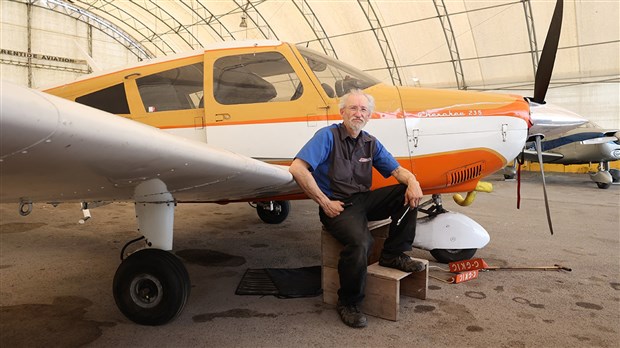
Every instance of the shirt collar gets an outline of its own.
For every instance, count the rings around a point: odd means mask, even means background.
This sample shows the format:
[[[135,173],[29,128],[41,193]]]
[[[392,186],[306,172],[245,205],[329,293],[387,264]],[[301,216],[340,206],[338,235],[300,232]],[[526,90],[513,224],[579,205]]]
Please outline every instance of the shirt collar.
[[[372,140],[369,134],[363,130],[359,134],[358,138],[352,138],[348,133],[344,124],[345,123],[342,123],[338,124],[338,131],[342,140],[349,138],[355,141],[361,137],[361,141],[368,142]]]

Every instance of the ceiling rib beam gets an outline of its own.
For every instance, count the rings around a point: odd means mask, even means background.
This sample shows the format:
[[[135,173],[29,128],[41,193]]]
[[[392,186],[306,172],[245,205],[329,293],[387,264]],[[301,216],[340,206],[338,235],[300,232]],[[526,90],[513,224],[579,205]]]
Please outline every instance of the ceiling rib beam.
[[[535,29],[530,0],[520,0],[522,1],[525,17],[526,24],[528,32],[530,51],[532,62],[533,72],[533,76],[536,76],[536,72],[538,68],[539,58]]]
[[[364,13],[381,50],[386,64],[386,67],[390,75],[392,83],[395,85],[402,85],[401,79],[397,64],[390,44],[384,29],[378,17],[374,8],[370,2],[370,0],[357,0],[360,7]]]
[[[338,58],[335,50],[321,23],[307,1],[305,0],[293,0],[294,4],[306,20],[306,21],[314,33],[325,54],[334,58]]]
[[[179,2],[186,7],[198,17],[198,21],[187,25],[189,27],[195,26],[206,25],[223,41],[235,40],[234,36],[228,29],[219,19],[222,16],[216,16],[209,10],[206,7],[200,0],[191,3],[199,6],[197,7],[191,6],[185,1]]]
[[[449,15],[445,6],[444,0],[433,0],[434,5],[443,30],[445,39],[449,50],[451,63],[452,63],[454,71],[458,89],[466,90],[467,88],[462,67],[462,64],[456,40],[449,16]]]
[[[151,58],[155,56],[151,51],[119,27],[113,24],[99,16],[85,9],[79,7],[67,2],[59,0],[49,0],[45,1],[35,0],[16,1],[18,2],[29,3],[41,8],[45,8],[58,13],[69,16],[86,24],[97,29],[117,42],[126,48],[140,60]]]
[[[143,6],[138,1],[132,0],[131,3],[144,11],[144,13],[152,15],[156,20],[164,24],[169,30],[165,32],[160,32],[158,36],[164,36],[172,33],[179,37],[190,49],[195,49],[196,47],[201,45],[200,41],[181,23],[155,1],[150,0]],[[175,54],[178,52],[173,50]]]
[[[82,0],[72,0],[76,3],[80,3],[82,8],[93,13],[100,12],[106,15],[104,16],[98,15],[99,18],[111,17],[117,22],[125,24],[132,29],[138,34],[144,38],[138,41],[140,44],[148,43],[155,47],[160,52],[165,55],[175,50],[162,38],[147,25],[131,14],[119,7],[111,1],[101,0],[86,2]],[[151,54],[151,58],[158,55]]]

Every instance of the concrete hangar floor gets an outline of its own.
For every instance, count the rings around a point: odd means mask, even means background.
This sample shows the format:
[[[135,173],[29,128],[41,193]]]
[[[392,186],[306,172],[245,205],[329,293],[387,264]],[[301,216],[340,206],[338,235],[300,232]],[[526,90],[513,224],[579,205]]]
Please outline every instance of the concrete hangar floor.
[[[320,225],[315,204],[310,201],[293,202],[290,217],[281,225],[268,225],[261,222],[252,208],[245,204],[213,205],[181,204],[177,207],[175,223],[175,251],[198,249],[222,252],[241,262],[210,263],[208,259],[186,262],[192,283],[192,291],[185,309],[175,321],[160,327],[139,326],[126,319],[115,306],[111,288],[121,249],[125,242],[137,236],[132,203],[118,203],[92,209],[93,218],[81,226],[79,206],[71,204],[54,207],[43,204],[37,205],[29,217],[19,217],[16,205],[1,205],[0,296],[0,347],[35,346],[92,347],[128,346],[302,347],[616,347],[620,339],[620,213],[620,185],[601,191],[583,174],[548,174],[548,187],[555,235],[551,236],[546,225],[540,174],[524,173],[521,208],[516,210],[516,182],[503,181],[500,175],[489,178],[495,189],[493,193],[479,195],[471,207],[459,207],[445,195],[444,203],[447,209],[467,214],[486,228],[491,236],[491,242],[476,254],[492,266],[547,266],[559,263],[573,271],[526,271],[504,270],[482,272],[476,280],[451,285],[431,278],[427,300],[401,297],[399,322],[369,317],[369,327],[361,330],[350,329],[341,323],[333,306],[324,304],[320,296],[298,299],[281,299],[271,296],[237,296],[234,291],[247,268],[312,266],[320,264]],[[434,261],[428,251],[414,250],[413,256]]]

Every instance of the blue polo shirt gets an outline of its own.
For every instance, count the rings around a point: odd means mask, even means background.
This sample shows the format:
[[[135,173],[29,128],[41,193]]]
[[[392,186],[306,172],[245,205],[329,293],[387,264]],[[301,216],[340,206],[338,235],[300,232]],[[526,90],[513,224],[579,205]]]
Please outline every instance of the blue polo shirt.
[[[296,156],[309,164],[313,176],[322,192],[331,199],[344,199],[355,193],[369,191],[372,181],[372,167],[376,168],[381,175],[388,178],[395,169],[399,167],[399,163],[394,158],[375,137],[364,131],[355,139],[349,136],[343,123],[331,125],[318,130],[315,134],[304,146]]]

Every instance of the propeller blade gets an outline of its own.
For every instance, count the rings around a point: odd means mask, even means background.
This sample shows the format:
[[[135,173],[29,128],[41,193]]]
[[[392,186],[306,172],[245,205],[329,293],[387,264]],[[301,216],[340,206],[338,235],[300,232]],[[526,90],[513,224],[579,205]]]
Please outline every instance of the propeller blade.
[[[546,183],[545,179],[543,163],[542,154],[542,147],[541,142],[542,136],[538,135],[535,138],[536,143],[536,147],[542,178],[543,184],[543,188],[545,205],[548,223],[551,234],[553,235],[553,228],[550,213],[546,188]]]
[[[543,104],[546,96],[552,73],[558,46],[562,24],[563,10],[563,0],[557,0],[553,15],[545,41],[538,66],[535,78],[534,95],[532,100],[539,104]]]

